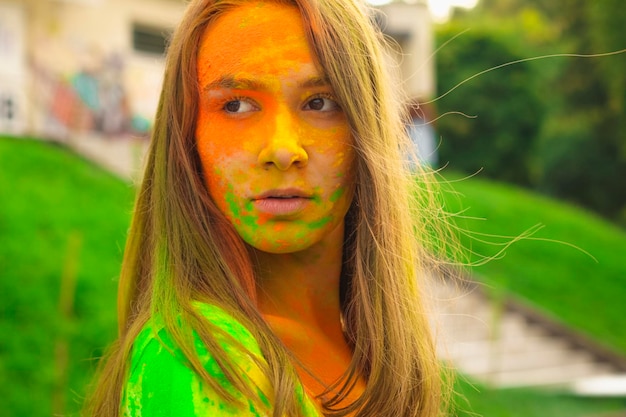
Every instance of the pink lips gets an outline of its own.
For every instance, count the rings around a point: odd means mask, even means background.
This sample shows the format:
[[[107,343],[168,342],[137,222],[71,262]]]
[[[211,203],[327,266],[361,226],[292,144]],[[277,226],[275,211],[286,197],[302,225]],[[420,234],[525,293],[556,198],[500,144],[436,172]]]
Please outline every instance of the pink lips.
[[[303,191],[295,189],[282,189],[280,190],[272,190],[265,192],[258,196],[252,199],[255,206],[258,211],[266,214],[278,216],[284,216],[296,214],[305,208],[305,207],[311,200],[311,196]]]

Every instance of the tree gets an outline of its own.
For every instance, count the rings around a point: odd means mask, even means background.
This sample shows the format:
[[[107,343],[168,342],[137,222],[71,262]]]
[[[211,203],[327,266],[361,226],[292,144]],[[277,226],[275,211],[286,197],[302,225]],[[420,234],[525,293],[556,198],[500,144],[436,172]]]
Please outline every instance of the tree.
[[[541,102],[537,96],[533,81],[532,66],[523,63],[503,68],[471,78],[481,72],[505,63],[515,61],[523,57],[513,49],[510,33],[497,29],[484,27],[466,32],[443,47],[437,54],[438,93],[443,94],[461,83],[458,88],[438,100],[438,111],[444,115],[438,124],[438,131],[441,137],[440,159],[443,163],[448,162],[452,168],[471,173],[483,169],[487,176],[528,186],[530,180],[528,166],[532,145],[541,125],[543,112]],[[438,43],[442,45],[461,31],[458,27],[452,25],[439,29],[437,35]],[[462,112],[476,118],[468,118],[457,115],[445,115],[448,112]]]
[[[626,223],[626,190],[623,180],[626,176],[626,123],[624,119],[626,96],[625,76],[626,72],[626,53],[613,56],[605,57],[568,59],[554,84],[556,92],[562,96],[563,106],[550,114],[552,121],[543,133],[536,154],[537,175],[535,181],[537,187],[559,197],[584,205],[610,218]],[[626,39],[622,35],[626,12],[620,3],[614,0],[597,0],[590,2],[583,0],[569,0],[567,8],[562,9],[563,35],[574,52],[592,55],[626,48]]]
[[[533,62],[535,79],[527,84],[539,93],[540,107],[545,113],[536,138],[525,138],[514,148],[520,149],[522,144],[531,146],[525,153],[528,184],[551,195],[583,205],[605,216],[626,225],[626,189],[623,183],[626,171],[626,52],[618,55],[590,58],[553,58]],[[519,35],[511,45],[516,53],[527,58],[548,54],[599,54],[626,49],[626,38],[623,34],[626,11],[621,0],[482,0],[474,10],[455,15],[457,25],[485,27],[508,26],[512,32],[517,25]],[[508,174],[500,175],[492,171],[491,175],[504,180],[512,179]],[[468,65],[465,61],[458,61],[458,65]],[[501,103],[507,107],[513,107],[508,103]],[[448,128],[442,123],[443,132]],[[485,59],[479,55],[475,59]],[[485,63],[493,65],[488,59]]]

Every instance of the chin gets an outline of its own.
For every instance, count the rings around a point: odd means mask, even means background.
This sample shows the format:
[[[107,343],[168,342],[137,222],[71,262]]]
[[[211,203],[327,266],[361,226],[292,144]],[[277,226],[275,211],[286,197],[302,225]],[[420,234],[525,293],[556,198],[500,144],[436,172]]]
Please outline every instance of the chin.
[[[278,240],[273,240],[256,237],[256,238],[250,241],[246,240],[246,243],[254,249],[258,251],[270,254],[287,254],[301,252],[306,250],[313,246],[313,242],[292,241]]]
[[[234,226],[245,243],[255,250],[269,254],[293,254],[301,252],[313,251],[312,253],[343,245],[343,222],[327,217],[320,217],[326,219],[322,227],[310,227],[316,223],[310,220],[305,225],[287,224],[279,228],[270,224],[262,225],[252,228],[242,224]]]

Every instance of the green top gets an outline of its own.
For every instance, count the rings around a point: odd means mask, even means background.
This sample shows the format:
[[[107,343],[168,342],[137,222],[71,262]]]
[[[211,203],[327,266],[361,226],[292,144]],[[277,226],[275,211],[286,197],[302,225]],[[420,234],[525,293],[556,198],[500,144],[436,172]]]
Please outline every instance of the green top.
[[[257,390],[260,400],[266,406],[259,409],[252,400],[244,398],[225,377],[220,367],[204,346],[199,337],[194,332],[196,350],[209,375],[217,380],[219,384],[245,405],[231,404],[225,401],[186,365],[181,351],[175,347],[170,335],[166,331],[158,319],[151,318],[138,335],[132,349],[130,367],[121,402],[121,416],[126,417],[147,417],[232,416],[255,417],[272,415],[271,390],[269,381],[249,355],[253,355],[258,359],[262,357],[258,343],[246,328],[223,310],[213,305],[197,303],[197,308],[210,322],[237,340],[246,348],[247,352],[228,343],[226,336],[216,334],[217,340],[230,358],[232,363],[241,370],[241,374],[248,383]],[[321,415],[300,385],[294,394],[302,407],[301,416],[306,417],[317,417]]]

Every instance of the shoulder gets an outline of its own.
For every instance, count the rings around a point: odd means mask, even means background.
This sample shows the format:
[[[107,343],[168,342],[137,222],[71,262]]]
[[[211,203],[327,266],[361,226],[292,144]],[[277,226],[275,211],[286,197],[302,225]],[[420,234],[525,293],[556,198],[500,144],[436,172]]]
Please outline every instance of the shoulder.
[[[209,322],[224,333],[222,334],[216,334],[216,337],[224,349],[230,350],[230,346],[228,340],[224,335],[225,334],[233,338],[240,343],[246,350],[255,355],[261,356],[261,351],[257,341],[248,329],[231,315],[219,307],[211,304],[197,302],[193,305]]]
[[[270,388],[269,382],[259,367],[262,357],[258,344],[248,329],[223,310],[216,306],[197,303],[196,307],[201,313],[217,330],[215,337],[227,356],[232,365],[239,369],[267,406],[267,410],[258,410],[251,401],[244,399],[241,393],[237,392],[225,376],[219,364],[206,348],[198,336],[194,334],[194,343],[199,357],[210,378],[235,397],[242,401],[243,407],[225,401],[186,364],[185,356],[175,345],[171,337],[157,318],[150,319],[135,339],[130,360],[129,371],[122,398],[122,415],[132,417],[216,415],[214,416],[262,416],[270,413],[270,405],[267,399]],[[232,343],[233,339],[237,341],[237,346]]]

